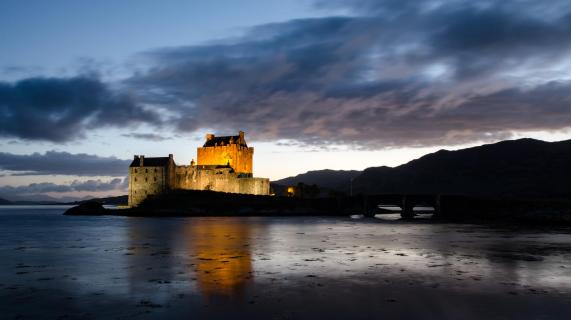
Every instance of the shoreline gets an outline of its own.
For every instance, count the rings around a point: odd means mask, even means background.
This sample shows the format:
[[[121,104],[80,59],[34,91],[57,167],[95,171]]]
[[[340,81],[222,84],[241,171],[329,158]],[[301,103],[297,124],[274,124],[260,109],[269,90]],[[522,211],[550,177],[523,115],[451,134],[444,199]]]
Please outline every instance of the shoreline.
[[[300,198],[226,193],[207,191],[176,191],[147,198],[139,207],[106,209],[99,202],[86,202],[67,210],[64,215],[102,215],[152,217],[198,217],[221,216],[245,217],[252,216],[323,216],[340,217],[354,215],[362,215],[369,217],[388,212],[378,207],[378,196],[361,195],[352,197]],[[523,197],[517,197],[446,195],[438,195],[438,200],[435,204],[432,219],[436,221],[462,222],[467,221],[486,222],[503,221],[519,223],[571,224],[571,200],[565,198],[559,199],[530,199]],[[408,211],[402,211],[401,216],[406,220],[413,220],[416,212],[407,204]],[[421,207],[421,202],[414,202]]]
[[[373,216],[366,216],[362,214],[314,212],[302,211],[293,212],[244,211],[239,214],[219,212],[213,213],[197,212],[167,209],[156,209],[152,210],[135,208],[121,209],[104,208],[95,210],[77,206],[68,209],[62,214],[68,216],[106,216],[150,218],[245,218],[255,217],[264,218],[293,218],[312,217],[335,218],[351,218],[366,221],[377,221],[385,223],[416,223],[439,224],[467,224],[482,225],[504,227],[508,226],[519,227],[567,227],[571,226],[571,217],[567,215],[562,216],[554,215],[545,215],[522,217],[496,217],[492,219],[479,217],[468,217],[446,218],[430,216],[421,217],[390,219],[383,219],[381,214]],[[393,216],[399,214],[394,212]]]

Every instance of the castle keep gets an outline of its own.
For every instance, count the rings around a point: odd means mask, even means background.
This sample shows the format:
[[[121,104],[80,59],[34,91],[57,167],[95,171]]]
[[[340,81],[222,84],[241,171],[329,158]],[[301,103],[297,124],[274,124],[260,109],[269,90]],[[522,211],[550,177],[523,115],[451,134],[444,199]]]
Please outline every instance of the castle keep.
[[[263,195],[268,195],[270,190],[269,178],[253,178],[253,158],[254,148],[247,146],[244,135],[240,130],[239,135],[217,137],[212,134],[207,134],[205,144],[197,149],[197,162],[191,161],[190,165],[176,165],[172,153],[167,157],[159,157],[147,158],[142,155],[135,156],[129,168],[129,206],[133,207],[141,203],[147,196],[160,194],[175,189],[198,190],[208,190],[221,192]]]
[[[206,134],[206,141],[203,147],[197,149],[197,159],[198,165],[207,166],[229,166],[237,173],[243,175],[252,176],[253,171],[252,169],[254,148],[247,146],[244,136],[244,132],[240,131],[238,136],[229,136],[217,137],[212,134]]]

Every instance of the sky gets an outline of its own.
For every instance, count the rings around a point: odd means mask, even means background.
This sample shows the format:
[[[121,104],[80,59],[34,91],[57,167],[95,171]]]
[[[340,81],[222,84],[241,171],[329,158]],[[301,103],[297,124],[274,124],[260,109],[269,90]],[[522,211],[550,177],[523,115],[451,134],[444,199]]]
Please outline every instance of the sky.
[[[316,169],[360,170],[372,166],[395,166],[440,149],[453,149],[525,137],[554,141],[571,139],[571,5],[570,1],[496,0],[471,1],[467,0],[321,0],[161,1],[139,0],[113,1],[54,0],[50,1],[6,0],[0,1],[0,197],[14,200],[65,199],[126,194],[127,167],[134,155],[165,156],[172,152],[178,164],[189,164],[208,132],[223,135],[245,131],[248,144],[255,148],[254,175],[274,180]]]

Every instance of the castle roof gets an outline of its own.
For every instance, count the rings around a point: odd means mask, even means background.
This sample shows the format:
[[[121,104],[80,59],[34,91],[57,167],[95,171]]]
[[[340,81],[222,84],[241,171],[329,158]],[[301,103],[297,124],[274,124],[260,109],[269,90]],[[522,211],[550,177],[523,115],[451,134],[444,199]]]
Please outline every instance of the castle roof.
[[[143,163],[143,167],[165,167],[169,165],[169,157],[149,157],[151,158],[144,157]],[[140,157],[136,157],[132,162],[129,167],[141,167],[140,163],[141,159]]]
[[[240,136],[238,135],[234,135],[236,136],[222,136],[218,137],[218,136],[210,138],[204,143],[203,147],[211,147],[225,145],[234,144],[238,144],[240,140]],[[247,146],[244,140],[241,145],[248,147]]]

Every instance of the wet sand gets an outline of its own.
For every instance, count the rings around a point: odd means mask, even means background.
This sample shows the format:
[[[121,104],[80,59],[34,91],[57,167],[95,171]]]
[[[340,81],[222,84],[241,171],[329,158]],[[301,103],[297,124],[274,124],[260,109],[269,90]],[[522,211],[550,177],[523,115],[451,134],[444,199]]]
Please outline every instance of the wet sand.
[[[38,207],[18,208],[0,207],[0,313],[3,319],[45,318],[50,319],[97,319],[220,318],[301,319],[319,318],[340,319],[414,318],[433,319],[567,319],[571,308],[571,229],[498,227],[464,224],[438,224],[425,221],[407,222],[372,219],[291,217],[277,218],[146,218],[62,216],[63,207]]]

